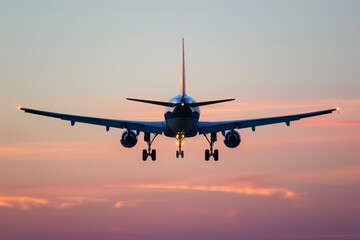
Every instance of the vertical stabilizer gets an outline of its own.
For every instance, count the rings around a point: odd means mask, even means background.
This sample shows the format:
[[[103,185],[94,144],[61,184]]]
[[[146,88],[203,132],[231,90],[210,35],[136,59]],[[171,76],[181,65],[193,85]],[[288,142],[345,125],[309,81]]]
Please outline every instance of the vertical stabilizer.
[[[184,44],[184,38],[182,38],[181,58],[180,71],[180,94],[181,96],[185,96],[186,94],[185,74],[185,61]]]

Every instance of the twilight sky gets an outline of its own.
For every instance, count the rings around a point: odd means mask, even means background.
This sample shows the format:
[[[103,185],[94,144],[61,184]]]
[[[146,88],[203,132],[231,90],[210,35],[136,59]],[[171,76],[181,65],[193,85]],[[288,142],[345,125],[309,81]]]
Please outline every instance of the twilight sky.
[[[360,30],[360,1],[109,1],[0,0],[0,239],[12,240],[79,239],[240,239],[347,240],[360,239]],[[175,159],[175,140],[160,136],[152,146],[158,151],[158,161],[141,161],[141,150],[147,145],[141,140],[133,149],[124,149],[119,142],[120,130],[80,124],[72,128],[68,122],[22,113],[15,109],[19,106],[83,115],[122,119],[147,120],[163,120],[163,111],[161,107],[125,101],[126,96],[165,101],[178,93],[180,41],[183,36],[186,44],[187,93],[200,101],[235,97],[237,101],[202,108],[201,120],[220,120],[262,117],[326,109],[340,105],[342,112],[292,123],[290,128],[283,124],[257,128],[255,133],[247,129],[240,131],[243,143],[236,149],[227,149],[220,138],[216,145],[220,152],[220,162],[204,162],[204,150],[209,146],[203,136],[185,140],[185,159]]]

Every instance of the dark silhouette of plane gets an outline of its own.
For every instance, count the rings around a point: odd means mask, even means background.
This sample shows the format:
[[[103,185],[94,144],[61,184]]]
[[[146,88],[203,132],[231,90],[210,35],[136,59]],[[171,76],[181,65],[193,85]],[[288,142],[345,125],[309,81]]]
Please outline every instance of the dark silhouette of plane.
[[[140,132],[144,132],[144,140],[147,144],[147,149],[143,149],[142,158],[145,162],[149,156],[154,162],[156,159],[156,150],[151,148],[153,142],[159,134],[163,134],[168,137],[172,138],[176,138],[178,147],[176,154],[177,158],[184,158],[184,152],[182,149],[184,139],[198,135],[204,135],[209,144],[210,148],[205,150],[205,160],[208,161],[212,155],[216,162],[219,158],[219,151],[213,148],[214,144],[217,140],[217,133],[221,132],[224,139],[224,144],[230,148],[235,148],[240,144],[241,140],[240,133],[235,129],[252,128],[253,132],[259,126],[281,123],[285,123],[289,127],[291,122],[305,118],[328,114],[340,109],[337,108],[299,114],[243,120],[206,122],[199,121],[200,115],[200,107],[208,105],[231,101],[236,99],[228,99],[200,102],[196,102],[195,99],[186,94],[185,75],[184,39],[182,39],[181,57],[180,86],[180,94],[172,98],[167,102],[131,98],[127,98],[127,100],[135,101],[150,104],[160,105],[165,107],[164,121],[137,121],[109,119],[65,114],[32,109],[28,108],[18,108],[26,112],[44,116],[57,118],[70,122],[73,127],[76,122],[105,126],[107,132],[111,128],[116,128],[127,129],[121,134],[120,143],[127,148],[133,148],[137,143]]]

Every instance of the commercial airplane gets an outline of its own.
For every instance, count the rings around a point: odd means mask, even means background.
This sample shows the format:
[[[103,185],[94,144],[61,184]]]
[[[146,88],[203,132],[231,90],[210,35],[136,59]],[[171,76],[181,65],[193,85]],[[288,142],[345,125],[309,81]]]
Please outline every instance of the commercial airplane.
[[[127,148],[133,148],[137,143],[140,132],[144,132],[144,140],[147,144],[147,149],[143,149],[142,158],[145,162],[150,157],[154,162],[156,159],[156,150],[151,148],[153,142],[159,134],[163,134],[167,137],[176,138],[178,149],[176,152],[176,157],[184,158],[184,152],[182,149],[184,139],[200,135],[204,135],[209,144],[209,149],[205,149],[205,160],[208,161],[212,156],[216,162],[219,158],[219,150],[213,149],[214,144],[217,140],[217,133],[221,132],[224,139],[224,144],[229,148],[234,148],[240,145],[241,139],[239,132],[235,129],[251,128],[253,132],[259,126],[281,123],[285,123],[289,127],[291,122],[305,118],[328,114],[340,109],[337,108],[299,114],[254,119],[210,122],[199,121],[200,117],[200,107],[208,105],[226,102],[236,100],[234,99],[228,99],[200,102],[196,102],[195,99],[186,94],[185,73],[184,40],[182,38],[180,73],[180,94],[172,98],[168,102],[128,98],[127,100],[163,106],[165,107],[164,121],[157,121],[153,122],[145,121],[135,121],[99,118],[66,114],[32,109],[19,107],[19,109],[29,113],[56,118],[70,122],[72,127],[77,122],[90,124],[104,126],[107,132],[111,128],[115,128],[126,129],[121,133],[120,143]]]

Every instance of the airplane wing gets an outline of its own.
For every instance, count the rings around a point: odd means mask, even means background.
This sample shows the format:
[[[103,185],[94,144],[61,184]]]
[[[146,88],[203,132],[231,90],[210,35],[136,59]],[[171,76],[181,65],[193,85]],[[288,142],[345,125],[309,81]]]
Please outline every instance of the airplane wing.
[[[286,123],[287,126],[289,126],[291,121],[296,121],[305,118],[312,117],[325,114],[329,114],[339,109],[330,109],[326,110],[299,114],[283,116],[263,118],[254,119],[240,120],[229,121],[207,122],[199,122],[198,129],[199,134],[204,134],[223,131],[237,129],[248,128],[252,128],[253,131],[255,131],[255,127],[260,126],[281,123]]]
[[[19,108],[27,113],[40,115],[50,117],[58,118],[62,120],[69,121],[72,126],[77,122],[103,126],[105,126],[107,131],[111,128],[119,128],[133,130],[150,133],[159,134],[163,134],[163,122],[154,122],[132,121],[124,120],[108,119],[92,117],[81,116],[65,114],[45,111],[26,108]]]

